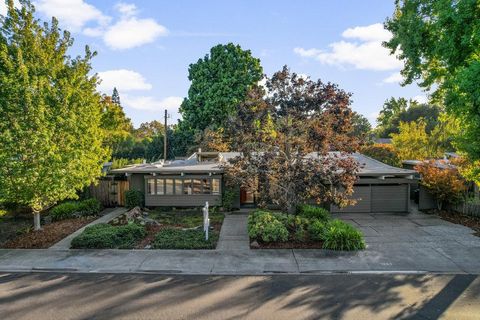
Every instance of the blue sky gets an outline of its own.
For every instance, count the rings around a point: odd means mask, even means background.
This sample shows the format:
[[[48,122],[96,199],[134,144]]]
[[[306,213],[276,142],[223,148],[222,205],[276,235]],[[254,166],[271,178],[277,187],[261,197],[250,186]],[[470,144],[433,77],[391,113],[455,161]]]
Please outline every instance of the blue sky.
[[[109,94],[114,86],[118,88],[125,111],[137,127],[142,122],[162,118],[164,107],[168,108],[174,122],[179,117],[178,106],[189,90],[188,65],[208,53],[209,49],[216,44],[232,42],[252,51],[253,55],[260,58],[266,75],[270,75],[286,64],[294,71],[326,82],[331,81],[353,94],[353,109],[363,114],[374,124],[374,120],[384,101],[391,96],[422,99],[426,96],[416,85],[400,87],[398,72],[403,64],[390,56],[380,43],[390,36],[380,25],[394,10],[393,0],[279,1],[259,1],[181,0],[175,1],[139,0],[130,1],[90,0],[36,0],[37,14],[43,20],[55,15],[65,29],[71,30],[76,41],[71,55],[81,53],[86,44],[99,53],[93,62],[94,69],[103,80],[100,89]],[[5,9],[0,7],[0,15]]]

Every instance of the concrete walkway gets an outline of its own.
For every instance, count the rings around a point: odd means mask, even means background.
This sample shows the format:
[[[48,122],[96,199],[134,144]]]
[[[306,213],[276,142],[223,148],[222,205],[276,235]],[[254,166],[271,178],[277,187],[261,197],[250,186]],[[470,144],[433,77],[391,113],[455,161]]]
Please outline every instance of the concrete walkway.
[[[54,250],[65,250],[70,248],[71,242],[74,238],[82,233],[87,227],[101,223],[107,223],[127,211],[124,207],[116,208],[102,216],[98,219],[83,227],[66,237],[49,248],[49,249]]]
[[[247,231],[247,220],[248,214],[250,210],[240,210],[240,211],[226,215],[222,227],[219,239],[217,246],[217,250],[249,250],[249,237]]]

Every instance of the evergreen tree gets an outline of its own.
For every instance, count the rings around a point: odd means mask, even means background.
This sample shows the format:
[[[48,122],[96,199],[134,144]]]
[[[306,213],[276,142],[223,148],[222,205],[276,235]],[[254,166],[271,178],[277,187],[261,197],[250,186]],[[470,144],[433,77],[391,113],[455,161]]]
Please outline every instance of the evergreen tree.
[[[112,102],[118,105],[121,105],[120,98],[118,91],[116,88],[117,87],[114,87],[112,95]]]

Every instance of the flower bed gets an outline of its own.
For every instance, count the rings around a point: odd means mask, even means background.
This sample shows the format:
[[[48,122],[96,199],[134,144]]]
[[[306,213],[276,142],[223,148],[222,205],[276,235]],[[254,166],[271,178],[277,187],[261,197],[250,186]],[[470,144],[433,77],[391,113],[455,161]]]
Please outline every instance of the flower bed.
[[[297,215],[290,215],[280,212],[275,212],[260,210],[253,212],[248,219],[248,231],[251,242],[251,248],[316,248],[351,251],[365,249],[365,244],[363,234],[352,226],[338,219],[331,219],[329,212],[324,209],[311,206],[303,206],[298,210]]]

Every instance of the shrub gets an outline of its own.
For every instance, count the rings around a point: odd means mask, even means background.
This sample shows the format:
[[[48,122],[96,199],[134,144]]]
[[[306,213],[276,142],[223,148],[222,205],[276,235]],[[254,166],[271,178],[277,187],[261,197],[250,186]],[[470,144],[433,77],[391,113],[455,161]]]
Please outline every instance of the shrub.
[[[218,238],[218,233],[214,232],[209,232],[209,239],[205,241],[205,236],[203,230],[195,229],[184,230],[180,229],[171,228],[167,228],[162,230],[158,232],[151,246],[155,249],[215,249]]]
[[[313,220],[311,224],[310,224],[308,228],[309,234],[311,239],[317,241],[323,241],[325,240],[326,230],[326,223],[322,221],[318,220]]]
[[[122,249],[133,248],[138,241],[145,237],[146,233],[143,226],[135,224],[130,224],[119,226],[113,226],[105,223],[87,227],[83,232],[83,233],[73,239],[71,245],[72,248],[77,248],[92,249],[96,248],[101,249],[110,249],[117,248]]]
[[[288,240],[288,231],[285,225],[273,214],[269,212],[265,211],[257,211],[249,217],[248,222],[248,232],[250,237],[253,238],[260,239],[265,242],[283,242]]]
[[[127,209],[131,209],[138,206],[139,207],[143,207],[144,205],[144,196],[143,192],[133,189],[135,190],[129,190],[125,191],[125,205]]]
[[[226,211],[230,211],[232,210],[235,199],[238,195],[238,191],[232,188],[225,188],[225,189],[222,195],[222,206]]]
[[[79,201],[71,201],[62,203],[56,206],[49,211],[50,216],[54,222],[55,221],[73,218],[76,216],[84,216],[95,215],[99,213],[102,209],[102,204],[96,199],[92,198],[87,200]]]
[[[315,219],[327,222],[330,218],[330,214],[329,211],[323,208],[309,205],[303,205],[298,208],[297,212],[300,216],[311,219]]]
[[[325,230],[323,248],[333,250],[346,250],[344,251],[360,250],[365,248],[365,242],[363,238],[363,234],[361,232],[350,225],[340,220],[335,219],[328,223]]]

